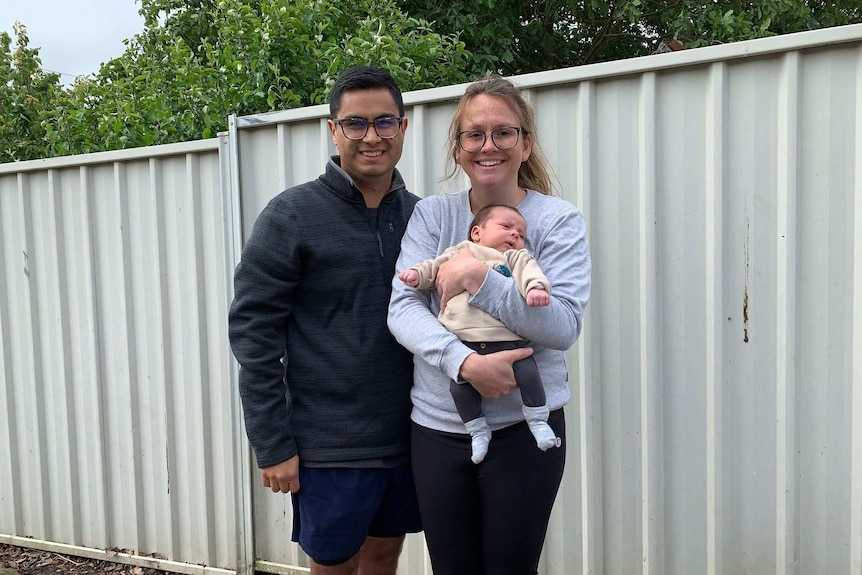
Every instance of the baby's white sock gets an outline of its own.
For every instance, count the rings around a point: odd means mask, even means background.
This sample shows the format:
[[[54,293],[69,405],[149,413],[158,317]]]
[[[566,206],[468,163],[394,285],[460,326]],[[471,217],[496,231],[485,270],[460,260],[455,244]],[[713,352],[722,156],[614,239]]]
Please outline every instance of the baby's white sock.
[[[491,437],[491,431],[484,416],[482,416],[465,423],[465,425],[472,438],[471,445],[472,453],[471,460],[477,464],[483,461],[487,453]]]
[[[554,432],[551,427],[546,423],[550,412],[547,406],[529,407],[525,405],[522,410],[531,432],[535,438],[538,446],[543,452],[553,447],[558,447],[562,444],[560,438],[556,437]]]

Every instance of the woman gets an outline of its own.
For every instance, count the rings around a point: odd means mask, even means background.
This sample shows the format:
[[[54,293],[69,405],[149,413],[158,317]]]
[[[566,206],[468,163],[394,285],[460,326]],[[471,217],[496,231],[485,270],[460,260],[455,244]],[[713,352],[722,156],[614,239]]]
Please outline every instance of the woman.
[[[450,178],[460,167],[470,179],[470,188],[456,193],[428,197],[417,204],[403,239],[397,270],[434,257],[466,238],[473,215],[489,203],[515,206],[528,221],[526,245],[553,286],[550,306],[529,308],[512,280],[494,271],[465,252],[444,265],[438,274],[437,293],[411,289],[395,278],[389,312],[389,327],[399,342],[414,354],[412,453],[414,473],[427,544],[435,575],[536,574],[551,510],[562,476],[565,459],[565,421],[562,407],[570,398],[564,352],[577,340],[590,289],[590,264],[585,225],[580,211],[566,201],[553,196],[547,164],[537,142],[533,110],[509,80],[491,76],[471,84],[460,101],[451,124],[449,142]],[[475,353],[436,320],[441,307],[451,296],[465,290],[471,294],[470,303],[498,318],[512,331],[530,341],[532,347],[483,355]],[[549,424],[563,441],[559,448],[539,451],[524,419],[511,365],[532,352],[540,368],[550,411]],[[486,418],[494,432],[486,458],[478,465],[472,463],[470,440],[449,393],[450,378],[474,387],[484,396]]]

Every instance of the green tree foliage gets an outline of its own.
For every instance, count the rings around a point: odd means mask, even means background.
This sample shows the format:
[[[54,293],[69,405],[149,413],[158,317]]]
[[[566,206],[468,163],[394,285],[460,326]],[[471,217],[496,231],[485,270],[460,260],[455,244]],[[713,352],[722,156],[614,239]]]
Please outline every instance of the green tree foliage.
[[[47,73],[42,70],[37,50],[28,47],[29,42],[25,25],[16,22],[13,28],[17,42],[12,48],[12,39],[8,33],[0,31],[0,77],[5,80],[0,85],[0,163],[43,156],[46,133],[41,121],[49,115],[63,95],[57,74]]]
[[[405,91],[465,81],[468,55],[455,35],[438,34],[427,23],[402,13],[392,0],[354,0],[348,4],[332,0],[142,0],[143,32],[128,41],[125,54],[102,65],[96,77],[79,79],[67,90],[60,89],[58,76],[44,74],[39,68],[38,51],[27,48],[27,35],[18,35],[19,48],[14,54],[10,51],[8,34],[3,48],[6,88],[24,91],[14,101],[22,110],[28,93],[45,100],[46,105],[27,108],[27,131],[18,124],[4,127],[0,148],[15,147],[15,154],[0,150],[0,162],[150,145],[210,137],[227,128],[228,114],[244,115],[326,102],[329,87],[342,69],[355,64],[375,64],[390,70]],[[8,116],[5,97],[0,104],[0,117]]]
[[[688,48],[738,41],[844,24],[862,22],[861,1],[829,2],[821,0],[679,1],[624,0],[612,2],[593,0],[474,0],[468,2],[440,2],[436,0],[399,0],[400,7],[411,15],[431,21],[439,33],[459,32],[468,50],[473,53],[470,75],[474,76],[489,71],[512,75],[651,54],[655,52],[660,42],[675,39]]]
[[[450,2],[430,0],[140,0],[144,32],[128,40],[125,54],[104,64],[96,76],[78,79],[69,89],[62,88],[57,75],[42,71],[37,49],[30,49],[24,25],[15,27],[16,42],[5,32],[0,36],[0,162],[150,145],[210,137],[226,128],[228,114],[243,115],[323,103],[336,75],[347,66],[363,63],[380,65],[390,70],[405,91],[464,82],[490,71],[510,75],[645,55],[655,52],[660,43],[674,39],[691,48],[851,23],[862,23],[862,0],[846,0],[837,4],[823,0],[691,1],[662,2],[647,0],[478,0]]]

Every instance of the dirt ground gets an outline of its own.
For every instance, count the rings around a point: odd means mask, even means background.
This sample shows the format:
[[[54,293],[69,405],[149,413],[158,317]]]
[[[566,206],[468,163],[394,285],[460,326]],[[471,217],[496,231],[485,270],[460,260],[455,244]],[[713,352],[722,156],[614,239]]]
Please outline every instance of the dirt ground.
[[[173,575],[168,572],[156,569],[141,567],[64,555],[52,552],[0,544],[0,575],[100,575],[104,574],[113,575]]]

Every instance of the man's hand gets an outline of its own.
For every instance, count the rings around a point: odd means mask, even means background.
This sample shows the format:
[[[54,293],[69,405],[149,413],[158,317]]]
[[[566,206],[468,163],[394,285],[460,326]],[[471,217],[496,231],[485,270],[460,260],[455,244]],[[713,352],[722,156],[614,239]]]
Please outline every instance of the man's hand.
[[[435,286],[441,301],[441,314],[445,309],[446,305],[451,298],[466,290],[472,294],[476,293],[484,281],[488,268],[473,256],[468,248],[461,248],[456,256],[440,266],[437,272]]]
[[[415,269],[408,268],[403,270],[398,274],[398,278],[406,285],[412,287],[418,286],[419,282],[419,273]]]
[[[286,493],[297,493],[300,489],[300,484],[298,476],[299,458],[297,455],[285,461],[270,467],[262,468],[260,471],[263,485],[270,488],[275,493],[279,492]]]
[[[543,288],[533,288],[527,293],[526,302],[529,307],[541,307],[549,305],[550,301],[550,295]]]
[[[461,366],[459,377],[474,387],[484,398],[497,398],[507,394],[517,386],[512,366],[513,363],[530,356],[533,352],[532,348],[519,348],[512,350],[507,350],[484,355],[476,353],[467,356]]]

